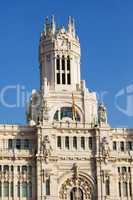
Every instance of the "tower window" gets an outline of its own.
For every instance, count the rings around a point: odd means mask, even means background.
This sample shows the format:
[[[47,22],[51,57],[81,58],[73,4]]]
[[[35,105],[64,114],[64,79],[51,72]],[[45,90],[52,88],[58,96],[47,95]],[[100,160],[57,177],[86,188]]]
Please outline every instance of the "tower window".
[[[68,55],[67,60],[67,71],[70,71],[70,57]]]
[[[67,76],[67,84],[71,85],[69,84],[71,84],[70,73],[68,73]]]
[[[65,58],[66,57],[62,56],[62,70],[65,70]]]
[[[61,57],[57,56],[57,62],[56,60],[57,70],[60,70],[60,58]]]
[[[65,84],[65,73],[63,73],[62,76],[62,84]]]
[[[121,182],[119,182],[118,186],[119,184],[119,195],[121,198]]]
[[[60,84],[60,73],[57,73],[57,84]]]

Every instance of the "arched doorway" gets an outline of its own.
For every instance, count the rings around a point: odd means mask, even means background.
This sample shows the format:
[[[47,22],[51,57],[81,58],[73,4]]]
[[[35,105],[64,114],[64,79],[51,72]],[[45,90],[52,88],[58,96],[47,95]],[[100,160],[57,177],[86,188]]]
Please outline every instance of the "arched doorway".
[[[83,193],[83,191],[78,187],[74,187],[70,192],[70,200],[84,200]]]
[[[66,180],[61,186],[59,193],[59,200],[93,200],[93,196],[94,190],[93,184],[86,177],[82,176],[79,174],[77,178],[78,179],[73,178],[73,177],[66,179]]]

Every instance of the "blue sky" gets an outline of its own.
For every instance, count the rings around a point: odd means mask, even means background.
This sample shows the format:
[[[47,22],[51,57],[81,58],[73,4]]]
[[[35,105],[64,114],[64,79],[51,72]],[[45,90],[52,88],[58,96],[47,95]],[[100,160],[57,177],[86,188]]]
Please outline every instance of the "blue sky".
[[[29,92],[34,88],[39,89],[39,78],[38,47],[40,34],[43,28],[44,18],[53,14],[54,14],[59,25],[66,24],[68,16],[71,15],[75,18],[78,36],[80,37],[82,54],[81,65],[82,75],[82,79],[86,79],[86,84],[89,89],[97,91],[99,97],[104,94],[103,100],[108,110],[109,123],[115,127],[133,127],[133,85],[133,34],[133,1],[117,0],[77,0],[59,0],[55,1],[43,0],[25,0],[21,1],[15,0],[6,0],[0,2],[0,92],[8,85],[15,85],[19,84],[24,87],[26,87]],[[24,106],[17,108],[7,108],[0,103],[0,123],[16,123],[21,124],[25,123],[25,110]],[[11,90],[5,97],[9,103],[14,102],[16,97],[15,90]]]

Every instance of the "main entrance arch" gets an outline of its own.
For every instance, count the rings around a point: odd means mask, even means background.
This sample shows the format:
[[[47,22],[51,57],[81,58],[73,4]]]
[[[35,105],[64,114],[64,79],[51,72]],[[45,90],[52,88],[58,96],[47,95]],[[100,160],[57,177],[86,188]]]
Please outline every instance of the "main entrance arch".
[[[93,193],[94,195],[94,187],[89,179],[87,178],[83,175],[79,174],[77,177],[73,176],[69,178],[67,178],[63,184],[61,186],[59,193],[59,200],[93,200],[94,198]]]

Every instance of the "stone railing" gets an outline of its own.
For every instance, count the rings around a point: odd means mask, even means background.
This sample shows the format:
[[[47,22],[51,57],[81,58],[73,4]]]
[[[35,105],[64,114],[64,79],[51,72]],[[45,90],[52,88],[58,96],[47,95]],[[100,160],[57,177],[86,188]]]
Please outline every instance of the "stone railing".
[[[36,150],[31,149],[33,150],[30,149],[28,150],[20,149],[21,150],[16,149],[12,150],[14,149],[9,150],[11,149],[0,149],[0,157],[28,157],[26,156],[30,157],[28,156],[33,156],[35,151]]]
[[[93,123],[87,123],[73,122],[54,122],[52,124],[54,129],[55,128],[62,128],[66,129],[64,128],[77,129],[90,129],[95,127],[95,124]]]

